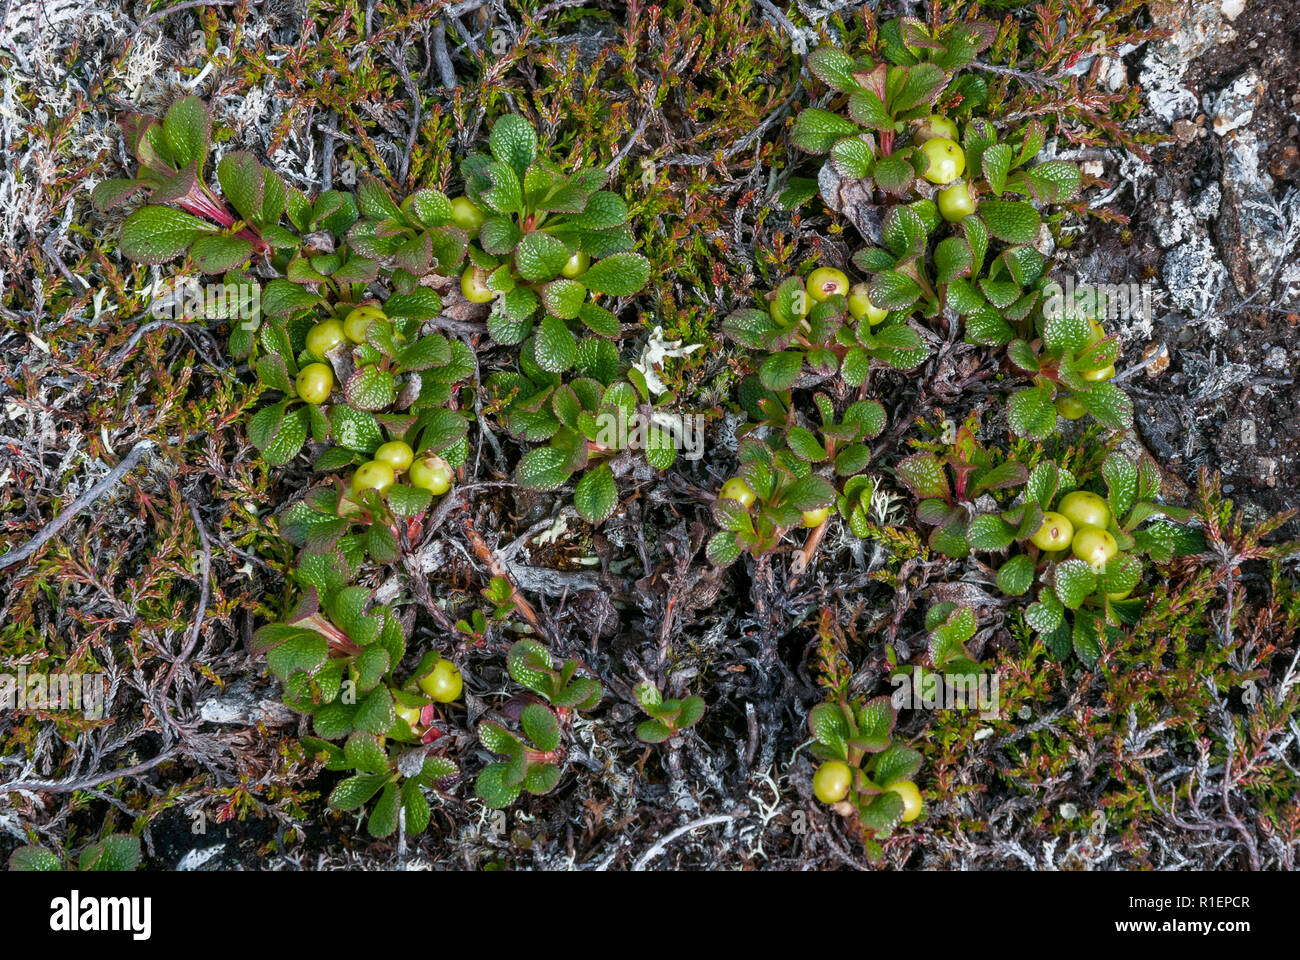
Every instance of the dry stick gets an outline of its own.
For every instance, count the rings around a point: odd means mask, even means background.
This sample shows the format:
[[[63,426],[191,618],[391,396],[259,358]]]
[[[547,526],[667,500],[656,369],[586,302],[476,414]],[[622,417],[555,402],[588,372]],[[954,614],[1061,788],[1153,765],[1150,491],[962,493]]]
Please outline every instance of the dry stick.
[[[448,90],[454,89],[457,85],[457,78],[448,51],[446,41],[446,25],[441,19],[435,18],[433,22],[433,56],[439,70],[440,79],[444,88]]]
[[[418,88],[414,82],[405,61],[406,54],[409,44],[404,43],[392,60],[398,69],[412,104],[412,117],[399,170],[399,180],[404,183],[409,173],[411,158],[422,118],[422,104]]]
[[[159,319],[145,324],[137,328],[114,357],[110,359],[107,372],[114,375],[138,345],[142,338],[160,329],[172,329],[185,333],[189,330],[194,329],[207,333],[206,328],[194,323],[185,323],[173,320]],[[203,358],[215,368],[220,366],[220,362],[214,362],[208,357]],[[190,340],[198,353],[199,346]]]
[[[797,579],[809,565],[818,547],[826,532],[830,519],[829,517],[811,531],[802,547],[791,564],[791,575],[788,585],[788,589],[792,589]]]
[[[465,522],[465,531],[476,554],[494,576],[504,578],[511,587],[513,600],[520,612],[540,636],[546,636],[547,632],[543,627],[538,615],[516,587],[505,566],[501,563],[476,529],[471,519],[466,515]]]
[[[1055,77],[1041,76],[1037,74],[999,65],[984,63],[976,61],[970,64],[971,68],[1018,79],[1035,89],[1041,89],[1045,86],[1050,86],[1056,89],[1062,89],[1065,85]]]
[[[39,791],[63,793],[88,789],[120,778],[139,775],[172,758],[179,750],[181,745],[177,742],[149,760],[124,768],[65,781],[16,781],[8,783],[0,783],[0,794],[21,791]]]
[[[733,814],[719,814],[706,817],[693,821],[676,829],[658,841],[635,861],[631,869],[633,871],[644,871],[648,863],[664,852],[667,845],[684,835],[698,828],[724,823],[749,816],[748,810],[743,810]]]
[[[154,441],[144,438],[136,443],[119,464],[90,488],[79,496],[63,511],[23,546],[0,557],[0,570],[25,560],[34,554],[74,518],[98,499],[136,466],[145,453],[154,446]]]
[[[135,31],[127,40],[124,50],[129,50],[135,40],[144,29],[168,15],[197,7],[216,6],[234,6],[245,1],[243,0],[185,0],[185,1],[155,12],[140,22]],[[251,6],[258,0],[249,0]]]
[[[201,546],[200,569],[200,597],[196,615],[192,623],[184,646],[179,654],[172,662],[165,677],[159,693],[159,703],[162,714],[178,733],[182,732],[179,723],[166,708],[167,696],[175,674],[180,664],[188,660],[197,645],[210,595],[210,586],[209,579],[211,559],[211,548],[209,538],[196,509],[192,502],[187,501],[189,511],[199,536]]]

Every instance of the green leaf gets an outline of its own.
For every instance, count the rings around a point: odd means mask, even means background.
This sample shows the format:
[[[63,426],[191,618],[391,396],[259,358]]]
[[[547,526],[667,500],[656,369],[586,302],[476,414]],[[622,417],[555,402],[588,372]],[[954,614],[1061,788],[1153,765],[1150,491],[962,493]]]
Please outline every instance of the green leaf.
[[[1126,516],[1137,500],[1139,475],[1137,465],[1130,459],[1115,450],[1107,456],[1102,468],[1102,474],[1107,484],[1109,505],[1113,516],[1118,519]]]
[[[217,232],[217,227],[212,223],[171,207],[145,206],[131,214],[123,224],[119,249],[124,256],[136,262],[147,264],[161,264],[181,256],[200,236]]]
[[[949,237],[939,243],[934,254],[937,284],[946,284],[952,280],[969,273],[972,261],[972,252],[969,244],[965,239],[957,237]]]
[[[350,735],[344,747],[344,755],[346,760],[353,768],[362,773],[378,774],[387,773],[389,768],[388,759],[383,746],[377,737],[368,732],[359,730]]]
[[[996,551],[1004,549],[1014,541],[1017,530],[996,514],[987,514],[976,517],[970,522],[967,533],[967,539],[971,548],[984,551]]]
[[[360,774],[343,780],[329,796],[329,805],[332,809],[345,812],[357,809],[366,803],[389,782],[389,776],[385,774]]]
[[[827,452],[825,448],[810,431],[802,427],[796,426],[790,428],[786,438],[787,443],[793,453],[802,460],[813,462],[821,462],[827,459]]]
[[[800,112],[791,131],[791,142],[799,149],[809,153],[826,154],[840,138],[858,133],[859,126],[829,111],[815,108],[809,108]]]
[[[1095,665],[1101,654],[1100,640],[1097,621],[1093,617],[1081,613],[1075,616],[1073,627],[1072,640],[1074,649],[1081,662],[1090,669]]]
[[[877,795],[861,810],[860,819],[863,826],[877,832],[886,833],[893,830],[901,822],[904,811],[904,803],[898,792],[886,791]]]
[[[875,158],[869,145],[858,136],[850,136],[836,141],[830,152],[832,164],[841,177],[848,179],[861,179],[872,175],[876,168]]]
[[[869,298],[872,304],[881,309],[898,310],[910,307],[921,296],[921,289],[911,277],[894,270],[887,270],[879,273],[872,279],[869,289]]]
[[[517,798],[522,789],[522,784],[507,784],[505,778],[509,764],[497,762],[489,765],[482,770],[476,782],[475,791],[478,797],[490,808],[502,808],[507,806]]]
[[[373,415],[363,411],[353,409],[345,404],[334,404],[329,411],[331,433],[336,443],[345,448],[362,453],[372,453],[384,440],[383,435]]]
[[[949,79],[941,68],[932,63],[920,63],[905,70],[905,79],[900,89],[891,99],[891,106],[896,113],[909,111],[924,104],[933,104],[947,84]]]
[[[592,523],[602,523],[613,511],[617,503],[617,487],[611,470],[608,464],[602,464],[587,472],[576,485],[574,496],[574,505],[582,517]]]
[[[915,170],[904,158],[894,156],[882,159],[875,163],[873,172],[876,183],[882,190],[895,195],[902,195],[909,189],[915,178]],[[872,302],[876,302],[873,295]]]
[[[617,253],[593,264],[581,277],[581,282],[592,291],[613,296],[629,296],[640,291],[649,279],[650,263],[643,255],[632,253]]]
[[[357,410],[374,411],[381,410],[393,404],[396,398],[396,387],[393,372],[381,369],[377,364],[366,364],[355,371],[344,386],[344,392],[349,404]]]
[[[1027,592],[1033,584],[1034,576],[1034,563],[1028,555],[1021,554],[1011,558],[999,570],[997,576],[997,585],[1003,593],[1014,596],[1020,596]]]
[[[1045,203],[1058,203],[1072,199],[1078,194],[1081,183],[1081,175],[1079,170],[1074,164],[1064,161],[1055,160],[1044,162],[1024,171],[1024,182],[1026,190],[1033,198]],[[1017,184],[1018,191],[1021,185]]]
[[[873,768],[872,780],[880,786],[885,787],[897,782],[911,779],[919,769],[923,759],[921,754],[915,750],[899,744],[894,744],[875,757]]]
[[[896,719],[896,712],[888,695],[868,700],[860,709],[857,719],[859,737],[871,744],[868,748],[872,752],[879,752],[888,744]]]
[[[816,510],[830,505],[835,499],[835,487],[824,477],[815,474],[800,478],[788,487],[782,495],[782,504],[794,507],[801,511]]]
[[[572,319],[579,316],[587,296],[587,288],[581,283],[575,280],[560,278],[547,283],[543,289],[542,301],[549,313],[563,319]]]
[[[92,192],[92,203],[97,211],[104,213],[122,204],[136,193],[145,189],[147,185],[144,181],[134,179],[112,178],[98,182]]]
[[[999,196],[1004,192],[1007,174],[1014,162],[1014,155],[1011,147],[1005,143],[997,143],[984,151],[981,160],[982,172],[995,196]]]
[[[313,306],[320,301],[320,297],[306,289],[301,285],[281,278],[269,281],[262,292],[261,307],[263,314],[272,317],[286,316],[300,310]]]
[[[1098,591],[1105,593],[1125,593],[1135,588],[1141,578],[1142,564],[1140,559],[1130,554],[1121,554],[1110,558],[1098,579]]]
[[[489,136],[489,145],[492,155],[499,161],[510,165],[521,178],[525,172],[535,159],[537,152],[537,135],[531,124],[524,117],[514,114],[507,114],[497,119],[493,126]]]
[[[528,281],[546,281],[556,278],[569,259],[570,253],[564,243],[544,232],[533,232],[525,235],[516,248],[514,253],[516,266],[521,276]]]
[[[381,685],[376,688],[361,701],[355,719],[356,728],[367,730],[379,736],[387,735],[397,721],[392,696],[387,686]]]
[[[279,424],[279,428],[276,434],[262,449],[263,457],[268,465],[279,466],[286,464],[297,455],[306,439],[307,427],[305,411],[300,408],[286,414]]]
[[[529,489],[546,491],[556,489],[567,481],[570,475],[565,454],[550,447],[539,447],[528,452],[520,461],[516,469],[516,480],[522,486]]]
[[[137,869],[141,861],[141,845],[138,837],[122,834],[113,834],[88,847],[81,855],[79,865],[82,870],[121,872],[130,872]]]
[[[590,196],[583,211],[567,218],[566,224],[584,230],[604,230],[624,224],[628,219],[628,209],[622,198],[610,191],[598,191]]]
[[[615,339],[621,334],[621,326],[616,316],[609,311],[591,302],[584,302],[579,309],[577,314],[584,325],[599,336]]]
[[[1037,238],[1041,220],[1039,213],[1030,203],[1018,201],[982,200],[979,207],[979,213],[992,236],[1005,241],[1015,243],[1029,243]]]
[[[806,65],[813,74],[833,89],[842,93],[851,93],[857,91],[861,85],[854,77],[855,66],[852,58],[838,48],[828,45],[823,45],[812,51],[805,60]]]
[[[842,759],[847,755],[846,742],[851,732],[842,709],[838,704],[822,703],[811,708],[808,719],[810,731],[818,742],[829,748],[834,754]]]
[[[510,217],[488,217],[480,226],[478,240],[484,251],[494,255],[506,255],[513,252],[523,236],[522,232]]]
[[[879,131],[892,131],[894,127],[894,117],[874,90],[861,88],[852,91],[848,103],[849,114],[855,122],[867,128]]]
[[[946,501],[950,499],[949,485],[942,463],[933,453],[919,453],[910,456],[899,462],[896,468],[899,478],[911,491],[917,499],[936,498]]]
[[[191,255],[195,266],[200,273],[211,275],[224,273],[246,262],[252,254],[253,246],[251,241],[240,237],[217,235],[199,237],[194,243],[191,249]]]
[[[400,222],[404,220],[400,209],[382,183],[374,177],[364,176],[358,184],[356,194],[358,206],[365,217],[375,220],[394,220]]]
[[[645,743],[660,743],[670,739],[673,730],[656,720],[647,720],[640,723],[636,728],[636,736]]]
[[[1044,460],[1038,463],[1030,473],[1026,488],[1026,499],[1035,502],[1044,510],[1049,509],[1056,495],[1058,486],[1059,476],[1056,465],[1050,461]]]
[[[1044,587],[1040,592],[1038,602],[1029,605],[1025,610],[1025,621],[1032,629],[1041,634],[1048,634],[1056,630],[1064,621],[1064,607],[1051,589]]]
[[[254,222],[261,212],[265,186],[265,180],[262,168],[252,154],[245,151],[234,151],[222,157],[217,166],[217,175],[222,193],[246,222]]]
[[[45,872],[62,870],[62,866],[58,858],[52,853],[39,846],[29,845],[17,849],[10,855],[9,866],[10,871],[29,872]]]
[[[498,162],[485,164],[482,173],[489,183],[489,188],[479,192],[479,198],[493,210],[501,214],[521,214],[523,210],[523,201],[522,186],[519,174],[512,165]]]
[[[445,225],[452,221],[453,209],[449,198],[440,191],[429,188],[422,188],[411,194],[405,205],[424,227],[435,227]]]
[[[799,377],[803,362],[803,353],[796,351],[781,351],[766,358],[760,367],[759,376],[763,386],[770,390],[779,391],[789,389]]]
[[[1094,383],[1087,391],[1077,393],[1075,396],[1084,407],[1099,423],[1113,430],[1127,429],[1133,422],[1133,402],[1120,388],[1109,382]]]
[[[415,779],[410,779],[402,784],[401,793],[401,802],[405,815],[405,829],[407,834],[413,836],[423,833],[427,828],[430,821],[430,808],[428,802],[421,793],[419,781]]]
[[[542,321],[537,330],[534,345],[535,356],[538,366],[547,371],[556,373],[565,371],[572,367],[577,355],[577,340],[563,320],[548,314]]]
[[[523,709],[520,719],[521,728],[531,742],[541,751],[548,752],[555,750],[560,744],[560,732],[558,724],[551,710],[541,704],[533,703]]]
[[[200,174],[209,149],[211,126],[211,120],[206,106],[202,100],[194,96],[188,96],[176,101],[168,108],[163,121],[163,135],[177,167],[183,168],[195,164]]]
[[[1067,609],[1077,609],[1085,599],[1097,589],[1098,582],[1096,574],[1089,564],[1076,558],[1072,558],[1054,566],[1053,575],[1053,588],[1056,595]]]
[[[523,787],[529,792],[536,795],[541,795],[550,792],[558,783],[560,771],[557,765],[546,763],[534,763],[529,766]]]
[[[1013,432],[1019,436],[1041,440],[1051,436],[1055,429],[1057,421],[1057,412],[1050,395],[1042,388],[1034,387],[1012,394],[1008,401],[1008,419]]]
[[[817,195],[819,187],[815,179],[799,177],[791,177],[786,188],[779,196],[777,201],[783,209],[790,211],[794,210],[806,203]]]
[[[706,548],[706,554],[710,562],[719,567],[726,567],[735,561],[739,556],[741,551],[736,539],[736,534],[728,531],[720,531],[711,538]]]

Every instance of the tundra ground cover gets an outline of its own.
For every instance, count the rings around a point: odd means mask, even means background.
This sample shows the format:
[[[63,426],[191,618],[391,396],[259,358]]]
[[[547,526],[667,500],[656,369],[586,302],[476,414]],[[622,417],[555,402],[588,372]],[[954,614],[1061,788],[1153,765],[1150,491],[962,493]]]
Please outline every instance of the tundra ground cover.
[[[1109,55],[1159,36],[1142,5],[928,5],[915,22],[891,12],[776,13],[744,4],[562,7],[312,4],[301,22],[253,4],[175,12],[130,37],[79,38],[70,68],[36,64],[9,142],[42,170],[21,195],[46,219],[12,225],[6,248],[10,480],[4,491],[5,545],[18,549],[124,451],[147,442],[135,470],[39,551],[5,570],[5,663],[111,675],[117,690],[108,722],[28,711],[4,717],[9,837],[71,854],[115,832],[138,832],[153,866],[169,866],[163,840],[197,812],[219,823],[244,860],[375,864],[413,857],[472,866],[627,863],[679,822],[725,816],[671,852],[678,865],[1094,865],[1292,865],[1295,849],[1295,574],[1289,515],[1236,514],[1214,474],[1172,477],[1144,447],[1118,373],[1141,354],[1106,319],[1045,311],[1045,287],[1069,250],[1130,215],[1071,152],[1159,150],[1135,88],[1102,82]],[[919,668],[999,675],[997,715],[888,707],[892,677]],[[703,414],[707,455],[686,461],[653,425],[641,450],[600,443],[598,417]],[[1075,489],[1106,500],[1104,556],[1039,536]],[[160,316],[155,301],[175,277],[194,274],[258,298]]]

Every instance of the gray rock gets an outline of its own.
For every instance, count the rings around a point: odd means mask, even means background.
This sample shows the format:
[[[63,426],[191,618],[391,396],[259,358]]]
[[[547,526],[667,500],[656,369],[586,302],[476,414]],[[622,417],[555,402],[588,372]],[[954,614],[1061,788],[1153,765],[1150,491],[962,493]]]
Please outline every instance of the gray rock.
[[[274,727],[294,722],[294,713],[279,700],[275,698],[275,691],[255,691],[250,684],[241,683],[233,686],[220,695],[205,699],[200,705],[200,715],[204,721],[224,725],[253,726],[263,722]]]
[[[1194,115],[1199,105],[1196,96],[1182,84],[1183,78],[1191,62],[1216,45],[1236,39],[1236,32],[1224,16],[1220,4],[1203,0],[1192,2],[1188,0],[1152,0],[1147,6],[1156,28],[1171,31],[1168,37],[1153,44],[1144,60],[1139,82],[1153,112],[1167,123]]]
[[[1249,123],[1253,117],[1254,109],[1262,102],[1267,86],[1255,70],[1249,70],[1215,96],[1206,96],[1206,110],[1212,117],[1214,133],[1222,136]]]
[[[1190,207],[1191,214],[1199,222],[1204,223],[1218,214],[1222,197],[1221,189],[1217,183],[1211,183],[1194,198]]]
[[[1162,275],[1172,306],[1184,313],[1197,316],[1207,313],[1216,298],[1226,275],[1226,270],[1208,237],[1197,236],[1169,250],[1162,267]]]
[[[1285,217],[1281,216],[1272,195],[1273,181],[1261,162],[1257,137],[1250,129],[1231,131],[1223,140],[1224,164],[1221,180],[1222,200],[1216,225],[1216,234],[1226,265],[1235,285],[1242,296],[1248,296],[1271,280],[1287,250]]]

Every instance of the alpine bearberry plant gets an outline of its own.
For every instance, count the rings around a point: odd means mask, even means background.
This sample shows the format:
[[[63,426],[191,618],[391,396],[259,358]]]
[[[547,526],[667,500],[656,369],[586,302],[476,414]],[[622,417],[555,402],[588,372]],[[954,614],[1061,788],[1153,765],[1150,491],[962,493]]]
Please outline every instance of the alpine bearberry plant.
[[[739,446],[740,473],[725,484],[713,506],[713,515],[721,530],[710,539],[707,549],[708,559],[720,566],[730,565],[744,552],[755,558],[774,551],[787,531],[800,527],[816,527],[824,522],[836,495],[835,487],[827,478],[813,472],[810,464],[787,449],[774,449],[766,443],[747,437]]]
[[[628,112],[574,91],[575,131],[546,105],[550,79],[516,99],[556,133],[551,145],[518,113],[491,120],[485,149],[440,170],[463,183],[457,196],[423,185],[420,162],[401,188],[364,174],[355,189],[306,194],[242,150],[224,153],[203,102],[184,96],[159,119],[131,116],[122,126],[138,175],[98,184],[93,198],[100,211],[136,204],[123,223],[118,251],[137,264],[180,263],[240,292],[216,319],[232,320],[228,350],[252,381],[247,436],[264,467],[311,470],[269,522],[295,554],[286,569],[289,591],[253,639],[289,705],[311,728],[302,745],[328,770],[346,773],[328,796],[333,811],[363,813],[373,837],[425,831],[435,804],[474,777],[476,798],[494,809],[556,790],[603,687],[576,658],[557,666],[548,627],[512,582],[518,568],[476,540],[450,597],[431,598],[423,577],[444,523],[481,485],[550,492],[572,485],[575,512],[592,525],[610,520],[633,473],[639,486],[627,502],[650,591],[662,582],[648,557],[660,538],[641,480],[668,470],[686,555],[664,603],[662,667],[673,616],[745,578],[713,568],[692,580],[706,506],[719,527],[704,552],[717,569],[750,555],[754,604],[774,585],[769,558],[801,535],[797,578],[838,515],[854,538],[830,539],[854,578],[821,613],[825,700],[810,709],[815,796],[860,832],[869,857],[926,809],[915,781],[923,756],[897,736],[898,712],[877,684],[923,665],[952,676],[981,670],[972,649],[1014,656],[1025,699],[1050,697],[1040,650],[1090,666],[1158,633],[1150,607],[1186,628],[1180,600],[1142,587],[1200,547],[1182,509],[1162,503],[1155,465],[1119,454],[1101,433],[1131,426],[1133,405],[1113,381],[1121,344],[1089,309],[1059,302],[1050,279],[1065,217],[1085,214],[1084,176],[1054,150],[1060,134],[1088,143],[1115,131],[1126,101],[1067,75],[1087,49],[1079,29],[1134,16],[1129,1],[1109,6],[1045,4],[1032,30],[998,4],[998,23],[985,22],[976,3],[929,4],[928,17],[878,21],[871,7],[817,21],[846,46],[823,44],[806,57],[820,106],[799,108],[787,139],[815,162],[825,206],[855,225],[856,240],[833,225],[810,252],[797,249],[812,219],[788,217],[796,243],[757,216],[765,294],[726,313],[731,261],[715,260],[711,279],[698,270],[701,249],[726,243],[706,176],[690,180],[679,220],[649,156],[641,187],[610,177],[667,113],[685,108],[694,120],[720,109],[657,99],[624,150],[586,125]],[[674,243],[688,262],[653,288],[665,328],[724,337],[737,349],[659,382],[650,359],[629,363],[623,335],[645,324],[632,299],[670,262]],[[672,423],[694,388],[720,416],[735,399],[738,467],[714,497],[677,462]],[[668,697],[652,682],[635,684],[639,741],[671,744],[705,715],[703,696]],[[975,606],[929,597],[935,571],[961,566],[961,577],[1003,594],[997,645],[984,648]],[[499,658],[517,631],[533,634],[508,646],[504,668],[517,690],[479,719],[483,660]],[[777,659],[782,614],[806,602],[791,579],[787,597],[755,618],[764,669]],[[670,168],[729,171],[754,160],[699,148],[702,160],[675,154]],[[763,163],[786,128],[746,116]],[[1066,451],[1044,442],[1085,413],[1097,421]],[[81,855],[92,866],[128,860],[113,836]],[[605,561],[622,528],[612,522],[577,563]],[[1026,755],[1045,778],[1066,751],[1030,742]],[[926,419],[889,424],[883,399],[902,417],[942,419],[944,439],[915,439]],[[829,667],[853,642],[873,647],[859,671]],[[991,387],[959,427],[965,388],[980,379]],[[499,482],[483,484],[473,438],[483,440]],[[463,750],[466,699],[484,752]],[[14,861],[40,869],[60,858],[26,847]],[[913,493],[918,531],[903,518],[899,486]],[[713,290],[685,309],[681,279]],[[420,130],[460,121],[460,102]],[[1217,550],[1232,538],[1206,513]],[[956,360],[968,371],[930,391]],[[1278,560],[1254,542],[1237,555]],[[783,197],[811,200],[806,180]]]
[[[705,703],[700,696],[688,696],[684,698],[664,698],[658,687],[649,680],[636,685],[634,691],[638,705],[650,718],[637,725],[636,736],[645,743],[661,743],[669,740],[698,723],[705,711]]]
[[[822,762],[813,778],[814,795],[860,829],[869,858],[880,857],[880,841],[888,837],[900,824],[918,819],[925,808],[918,788],[912,779],[923,762],[921,754],[909,747],[893,742],[892,736],[898,713],[887,696],[855,702],[841,701],[817,704],[809,713],[808,724],[814,739],[810,752]]]
[[[77,857],[66,862],[55,853],[40,845],[27,845],[17,848],[9,857],[9,870],[17,872],[55,872],[62,871],[93,872],[132,872],[138,868],[142,859],[140,839],[128,834],[112,834],[85,846]]]
[[[1111,452],[1102,465],[1099,478],[1076,476],[1047,459],[1039,462],[1030,473],[1016,503],[1000,512],[982,514],[972,519],[966,537],[973,550],[1004,551],[1016,544],[1026,551],[1014,554],[998,569],[997,584],[1004,593],[1017,597],[1029,593],[1036,582],[1040,584],[1036,600],[1024,609],[1025,622],[1038,633],[1054,656],[1063,659],[1072,648],[1086,666],[1095,665],[1105,639],[1114,640],[1123,625],[1136,623],[1146,602],[1133,594],[1141,582],[1145,558],[1166,564],[1187,547],[1172,521],[1181,523],[1192,517],[1189,510],[1157,502],[1160,486],[1158,469],[1149,460],[1134,461],[1120,452]],[[1098,478],[1106,486],[1104,496],[1086,488]]]
[[[570,660],[557,670],[548,650],[536,640],[520,640],[512,646],[507,657],[507,667],[510,678],[536,696],[522,701],[518,714],[519,733],[492,719],[481,722],[478,729],[480,741],[489,751],[508,758],[483,767],[476,782],[476,794],[490,807],[507,807],[524,791],[538,795],[550,792],[559,783],[565,758],[564,740],[575,712],[593,709],[602,697],[602,686],[594,680],[576,675],[579,661]]]

